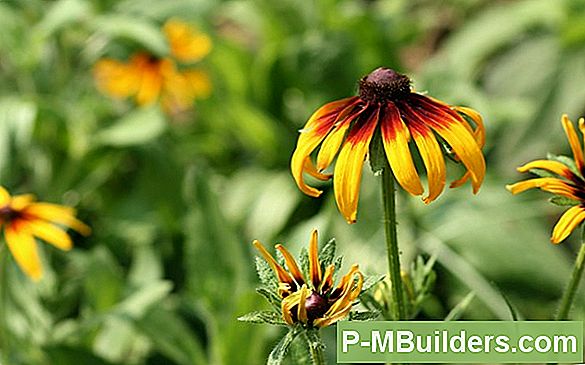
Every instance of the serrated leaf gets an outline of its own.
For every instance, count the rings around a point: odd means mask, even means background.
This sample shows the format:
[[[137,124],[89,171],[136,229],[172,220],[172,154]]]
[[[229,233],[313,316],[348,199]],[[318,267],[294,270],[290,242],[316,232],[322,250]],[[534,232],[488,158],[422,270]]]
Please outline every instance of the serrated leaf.
[[[289,348],[295,338],[298,334],[300,333],[294,330],[290,330],[279,342],[274,348],[271,352],[269,356],[267,361],[267,365],[281,365],[285,358]]]
[[[335,257],[336,249],[336,242],[335,238],[332,238],[332,239],[328,241],[326,245],[322,248],[319,254],[319,259],[321,264],[323,268],[325,268],[330,265],[333,261]]]
[[[555,196],[551,198],[550,197],[549,201],[554,204],[560,206],[575,206],[580,204],[580,202],[576,200],[567,197],[561,196]]]
[[[299,258],[299,262],[301,271],[305,277],[306,278],[310,278],[309,267],[309,259],[308,250],[304,247],[303,247],[300,254]]]
[[[370,321],[374,320],[378,318],[380,314],[380,312],[376,310],[372,311],[366,311],[350,312],[349,316],[349,320],[352,321]]]
[[[280,314],[272,311],[255,311],[244,315],[237,318],[239,321],[252,323],[263,324],[267,324],[283,326],[287,326],[287,322],[284,322]]]
[[[159,108],[155,107],[143,108],[135,110],[122,118],[110,127],[101,131],[95,136],[95,140],[98,145],[105,145],[121,147],[142,144],[146,143],[160,136],[167,129],[167,124]]]
[[[259,286],[261,287],[256,288],[256,292],[263,296],[272,306],[276,309],[280,311],[281,299],[274,291],[274,290],[264,286]]]
[[[360,294],[365,292],[367,291],[374,286],[384,279],[385,275],[367,275],[363,283],[361,292]]]
[[[256,270],[260,281],[263,285],[269,288],[277,287],[277,281],[275,276],[270,266],[266,261],[259,257],[255,257]]]

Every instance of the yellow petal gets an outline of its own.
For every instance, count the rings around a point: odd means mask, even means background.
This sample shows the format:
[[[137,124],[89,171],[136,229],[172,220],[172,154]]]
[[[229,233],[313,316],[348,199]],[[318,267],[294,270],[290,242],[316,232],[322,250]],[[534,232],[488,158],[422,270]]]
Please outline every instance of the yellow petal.
[[[287,324],[291,325],[295,324],[292,316],[292,310],[294,306],[298,305],[301,292],[297,291],[283,299],[281,303],[281,309],[283,316],[283,318]]]
[[[517,171],[524,173],[532,169],[542,169],[553,173],[568,179],[573,179],[576,177],[567,166],[562,163],[557,161],[545,160],[535,160],[517,168]]]
[[[483,119],[479,113],[473,109],[467,107],[457,106],[453,106],[452,109],[456,111],[469,117],[477,125],[474,131],[474,135],[479,146],[481,149],[485,144],[485,127],[483,121]]]
[[[72,241],[68,234],[61,229],[49,223],[36,219],[38,220],[31,220],[27,221],[27,226],[31,234],[49,243],[62,250],[70,250],[72,247]]]
[[[311,276],[311,280],[315,289],[318,289],[321,283],[322,275],[321,266],[319,261],[318,252],[318,234],[317,230],[313,230],[310,241],[309,248],[309,271]]]
[[[40,280],[42,273],[41,262],[38,253],[35,240],[32,235],[28,230],[25,223],[19,222],[13,222],[5,228],[5,236],[6,242],[16,262],[26,275],[36,281]]]
[[[189,84],[196,99],[203,99],[209,97],[211,94],[212,88],[212,84],[210,79],[208,73],[202,70],[190,70],[183,73],[187,80]]]
[[[330,264],[326,269],[320,286],[318,289],[321,293],[324,293],[331,289],[333,285],[333,277],[335,270],[335,266],[334,264]]]
[[[573,199],[580,200],[580,199],[576,194],[576,190],[566,182],[557,178],[552,178],[549,177],[545,178],[540,178],[530,179],[506,186],[506,189],[510,191],[513,194],[517,194],[533,188],[540,188],[541,190],[560,195]]]
[[[334,191],[337,204],[340,211],[349,224],[356,223],[357,209],[363,164],[366,156],[371,139],[378,122],[379,113],[376,109],[366,120],[359,120],[352,128],[342,148],[336,163],[334,174]]]
[[[209,54],[212,48],[212,42],[209,36],[199,31],[194,27],[182,21],[175,19],[171,19],[165,23],[163,30],[170,44],[171,50],[171,54],[178,60],[184,62],[195,62],[200,60]]]
[[[154,103],[160,96],[163,84],[163,78],[161,70],[161,60],[156,60],[148,59],[146,55],[143,55],[146,59],[135,61],[137,62],[140,74],[140,78],[138,90],[136,96],[136,102],[140,105],[146,105]],[[167,60],[165,61],[169,62],[171,61]]]
[[[401,186],[412,195],[421,195],[424,191],[412,159],[408,144],[410,139],[410,134],[400,115],[399,111],[393,103],[389,103],[387,108],[384,111],[384,118],[381,122],[381,126],[382,138],[385,152],[391,168],[396,179]]]
[[[23,213],[30,216],[43,219],[50,222],[64,225],[71,228],[81,234],[86,236],[91,233],[91,228],[79,220],[75,218],[75,210],[72,208],[50,203],[44,203],[35,203],[31,204],[24,209]]]
[[[317,167],[319,171],[323,171],[330,165],[337,154],[348,129],[353,121],[361,115],[365,108],[363,108],[336,123],[334,128],[327,136],[323,142],[317,157]]]
[[[353,304],[349,302],[345,307],[341,308],[332,315],[330,316],[326,315],[322,318],[316,319],[313,323],[315,326],[320,328],[329,326],[334,323],[344,318],[348,315],[351,310]]]
[[[579,138],[575,130],[573,123],[571,122],[565,113],[562,117],[562,125],[565,132],[569,141],[574,158],[578,171],[583,171],[585,164],[584,158],[583,151]]]
[[[253,243],[254,247],[258,250],[274,271],[277,275],[279,282],[290,284],[295,283],[289,273],[284,270],[272,256],[264,247],[258,240],[254,240]]]
[[[585,218],[585,209],[580,206],[573,206],[564,213],[554,227],[551,239],[551,243],[557,244],[561,242],[567,238],[572,232]]]
[[[112,59],[104,59],[95,64],[93,71],[97,86],[103,93],[115,98],[124,98],[135,94],[138,90],[140,79],[136,68],[132,64],[128,64]]]
[[[329,103],[321,107],[314,113],[301,131],[298,139],[296,148],[291,159],[291,171],[297,185],[301,191],[310,196],[317,197],[323,192],[315,188],[308,186],[304,181],[303,173],[307,158],[332,129],[340,113],[347,107],[356,101],[357,97],[352,97]]]
[[[286,249],[286,248],[279,244],[274,247],[279,251],[280,251],[284,258],[287,267],[295,280],[299,286],[305,283],[302,273],[299,268],[295,260],[291,254]]]
[[[313,177],[319,180],[324,181],[331,179],[332,175],[333,174],[326,174],[319,172],[312,162],[310,157],[305,158],[305,163],[303,167],[303,172],[308,174]]]
[[[305,286],[307,285],[303,285],[300,290],[300,297],[298,302],[297,317],[299,321],[303,323],[307,323],[308,319],[306,307],[306,300],[309,295],[310,295],[310,290]]]
[[[23,195],[14,196],[10,203],[10,208],[13,210],[17,211],[21,211],[27,208],[31,203],[35,201],[35,196],[31,194],[25,194]]]
[[[419,123],[412,123],[409,128],[412,136],[418,149],[426,169],[429,188],[428,195],[422,199],[427,204],[433,201],[440,195],[444,188],[446,181],[446,171],[444,157],[440,146],[431,130],[427,127]]]
[[[4,187],[0,186],[0,207],[4,207],[5,206],[10,202],[11,198],[10,194],[9,193]]]

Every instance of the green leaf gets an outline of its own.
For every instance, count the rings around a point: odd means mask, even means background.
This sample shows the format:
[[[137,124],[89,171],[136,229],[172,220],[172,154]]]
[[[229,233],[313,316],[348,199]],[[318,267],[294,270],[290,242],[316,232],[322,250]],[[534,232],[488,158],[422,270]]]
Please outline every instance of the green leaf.
[[[35,34],[42,37],[49,37],[54,33],[67,25],[90,17],[92,12],[88,2],[79,0],[61,0],[52,3],[50,8],[43,18],[34,29]]]
[[[134,111],[123,117],[110,127],[100,131],[95,138],[96,144],[101,145],[106,145],[119,147],[123,147],[142,144],[146,143],[160,136],[167,129],[167,124],[159,108],[157,107],[150,107],[148,108],[141,108]]]
[[[475,297],[475,293],[473,292],[469,292],[448,314],[445,318],[444,321],[455,321],[459,319],[463,314]]]
[[[64,365],[76,365],[80,364],[89,365],[110,365],[111,363],[92,354],[90,350],[80,347],[58,346],[50,346],[43,349],[47,355],[50,363]]]
[[[260,281],[263,285],[269,288],[277,288],[277,281],[273,271],[269,264],[263,259],[259,257],[255,257],[256,270]]]
[[[132,318],[138,318],[144,315],[144,313],[167,296],[171,291],[173,286],[170,281],[162,281],[154,282],[141,288],[117,305],[115,313],[125,317],[128,316]]]
[[[539,177],[555,177],[557,176],[549,171],[541,169],[536,169],[536,168],[534,169],[530,169],[529,172]]]
[[[335,257],[336,249],[336,242],[335,238],[333,238],[329,240],[329,241],[321,250],[319,254],[320,262],[322,266],[324,269],[332,263]]]
[[[349,320],[352,321],[369,321],[376,320],[380,315],[380,311],[374,311],[376,310],[372,311],[366,311],[350,312],[349,316]]]
[[[304,247],[301,250],[299,257],[299,263],[301,271],[303,274],[305,278],[310,278],[310,274],[309,270],[310,270],[308,250]]]
[[[279,342],[270,353],[267,361],[267,365],[280,365],[282,364],[290,346],[295,338],[297,337],[300,332],[291,329]]]
[[[280,314],[272,311],[255,311],[244,315],[237,318],[239,321],[246,322],[261,324],[267,324],[283,326],[287,326],[287,322],[284,322]]]
[[[550,197],[549,201],[554,204],[560,206],[575,206],[580,204],[580,202],[576,200],[567,197],[561,196],[555,196],[551,198]]]
[[[367,291],[374,286],[384,279],[385,275],[367,275],[362,286],[362,289],[360,294],[365,292]]]
[[[547,153],[547,159],[559,162],[566,165],[570,170],[578,176],[581,176],[581,174],[576,166],[575,161],[571,158],[566,156],[560,155],[556,155],[551,153]]]
[[[114,15],[110,14],[105,16],[95,17],[90,24],[96,32],[102,33],[112,38],[125,38],[140,44],[158,56],[166,56],[169,52],[169,47],[166,40],[162,34],[158,26],[148,21],[126,15]]]
[[[314,353],[319,353],[323,354],[324,349],[326,347],[322,340],[318,329],[310,329],[303,332],[308,345],[311,350],[309,351],[312,358],[314,364],[320,364],[323,359],[318,359],[314,358]],[[313,351],[317,349],[320,351]]]
[[[270,304],[278,310],[280,311],[281,301],[281,299],[275,292],[276,289],[273,289],[262,286],[261,286],[257,288],[256,287],[256,292],[263,296]]]
[[[387,158],[384,150],[381,135],[378,127],[369,146],[369,155],[370,165],[372,172],[376,175],[381,174],[388,164]]]

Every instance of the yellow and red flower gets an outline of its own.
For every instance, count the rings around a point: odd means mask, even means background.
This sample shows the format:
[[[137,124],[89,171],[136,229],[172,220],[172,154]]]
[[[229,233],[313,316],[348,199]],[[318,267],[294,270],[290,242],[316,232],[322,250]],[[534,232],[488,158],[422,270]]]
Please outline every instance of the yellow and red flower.
[[[585,218],[585,161],[583,148],[574,126],[567,115],[563,115],[561,121],[564,130],[568,139],[573,155],[573,160],[560,158],[556,160],[554,156],[546,160],[536,160],[528,163],[518,168],[518,172],[533,172],[541,177],[531,179],[505,186],[514,195],[533,188],[537,188],[567,199],[569,204],[573,206],[564,213],[554,227],[551,239],[551,243],[558,244],[564,240],[582,223]],[[585,120],[580,118],[578,124],[581,133],[585,138]]]
[[[335,265],[331,264],[326,267],[322,267],[318,254],[318,235],[315,229],[311,236],[308,255],[309,267],[309,277],[304,276],[292,255],[281,245],[274,246],[282,255],[288,271],[281,266],[257,239],[253,244],[272,268],[278,280],[278,293],[282,299],[281,304],[282,317],[286,323],[290,325],[301,324],[310,327],[324,327],[332,324],[348,315],[361,292],[363,283],[363,276],[357,264],[353,265],[350,270],[340,281],[338,285],[334,286]]]
[[[42,275],[41,263],[37,249],[35,238],[41,239],[64,251],[72,249],[72,240],[61,226],[69,227],[84,235],[88,235],[92,231],[87,225],[75,218],[75,209],[59,205],[41,202],[35,202],[35,197],[31,194],[12,196],[0,185],[0,226],[3,230],[6,243],[19,267],[31,278],[36,281],[40,279]]]
[[[409,141],[413,140],[427,171],[428,181],[428,193],[423,199],[426,204],[437,198],[445,188],[446,172],[442,143],[448,145],[451,153],[464,165],[467,170],[463,177],[453,182],[450,187],[457,187],[470,179],[475,194],[479,190],[485,175],[485,162],[481,150],[485,141],[485,132],[481,116],[474,109],[450,106],[438,100],[412,91],[408,77],[386,68],[378,68],[360,80],[359,95],[326,104],[314,113],[301,131],[291,162],[292,174],[300,190],[309,196],[317,197],[323,192],[306,184],[304,180],[305,173],[321,180],[327,180],[333,177],[335,196],[339,209],[349,223],[354,223],[356,219],[362,168],[376,130],[380,131],[386,157],[397,181],[406,191],[415,196],[422,195],[424,191],[409,148]],[[332,175],[324,172],[337,156],[337,161]],[[319,145],[321,146],[314,163],[310,155]],[[465,117],[472,121],[474,125],[469,124]]]
[[[190,64],[201,61],[211,50],[212,46],[211,39],[205,34],[181,21],[172,19],[166,22],[163,29],[170,47],[170,57],[161,58],[145,52],[136,53],[126,62],[108,58],[100,60],[94,67],[94,76],[99,89],[106,94],[115,98],[124,98],[133,97],[138,105],[149,105],[159,101],[166,111],[172,113],[180,112],[190,108],[194,100],[208,96],[211,91],[211,83],[206,72],[200,69],[189,67],[179,67],[177,62]]]

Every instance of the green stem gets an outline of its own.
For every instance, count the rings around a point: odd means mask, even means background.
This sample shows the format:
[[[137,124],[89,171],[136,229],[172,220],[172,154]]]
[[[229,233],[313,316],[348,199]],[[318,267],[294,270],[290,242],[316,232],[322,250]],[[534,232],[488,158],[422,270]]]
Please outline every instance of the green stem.
[[[304,334],[307,336],[307,341],[309,349],[312,365],[326,365],[324,353],[323,348],[324,350],[324,346],[322,343],[319,331],[317,330],[308,330],[311,331]]]
[[[385,236],[387,249],[388,265],[389,272],[392,285],[392,314],[394,320],[402,320],[406,319],[406,306],[404,301],[403,288],[401,277],[400,261],[397,237],[396,207],[395,202],[395,195],[394,178],[388,165],[382,170],[382,196],[384,208],[384,218]]]
[[[583,274],[585,267],[585,226],[583,230],[583,234],[582,243],[574,267],[571,278],[561,300],[555,319],[559,321],[562,320],[567,320],[569,312],[573,303],[574,298],[579,286],[579,283]]]

